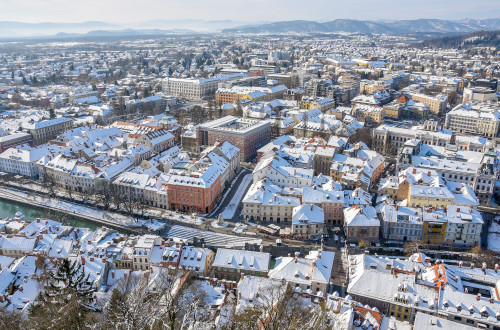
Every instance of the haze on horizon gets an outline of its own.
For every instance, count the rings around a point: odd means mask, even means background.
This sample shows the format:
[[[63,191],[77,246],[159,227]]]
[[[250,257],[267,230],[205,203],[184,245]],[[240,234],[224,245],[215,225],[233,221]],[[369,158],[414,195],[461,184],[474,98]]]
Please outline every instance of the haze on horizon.
[[[139,2],[132,0],[16,0],[0,0],[0,21],[15,21],[32,23],[47,22],[72,22],[99,21],[122,24],[154,20],[192,19],[207,20],[229,20],[247,22],[302,20],[330,21],[335,19],[344,18],[364,20],[437,18],[450,20],[467,18],[482,19],[500,17],[500,0],[435,0],[409,1],[379,0],[376,4],[368,0],[313,0],[309,1],[295,0],[188,0],[143,0]]]

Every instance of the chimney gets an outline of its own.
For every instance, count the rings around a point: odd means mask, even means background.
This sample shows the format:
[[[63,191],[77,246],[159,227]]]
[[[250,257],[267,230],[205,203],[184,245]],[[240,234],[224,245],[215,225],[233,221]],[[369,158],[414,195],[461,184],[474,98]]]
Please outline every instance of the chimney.
[[[470,266],[471,269],[475,268],[474,267],[474,263],[471,263]]]
[[[294,260],[295,258],[294,262],[297,263],[298,261],[298,259],[296,255],[295,257]]]
[[[40,218],[37,218],[36,221],[38,223],[40,223]]]
[[[90,261],[93,262],[94,261],[94,257],[90,257]]]
[[[113,270],[111,274],[112,279],[116,278],[115,277],[115,273]]]
[[[479,292],[476,296],[476,300],[479,301],[481,299],[481,295]]]
[[[150,272],[153,273],[153,267],[150,267]]]
[[[416,174],[416,168],[413,168],[413,174]]]
[[[81,264],[84,265],[85,265],[85,257],[82,256],[81,259]]]
[[[259,251],[262,252],[263,252],[263,245],[260,245]]]
[[[20,286],[18,288],[19,291],[23,292],[23,288],[24,287]]]
[[[460,208],[458,206],[457,211],[458,212],[460,212]]]
[[[431,176],[431,171],[428,171],[427,175],[428,173],[428,176]]]
[[[494,298],[491,298],[490,297],[489,302],[493,304],[494,302]]]
[[[395,205],[395,210],[398,211],[399,206],[397,205]]]
[[[482,266],[482,270],[485,275],[486,275],[486,270],[487,266],[486,263],[483,262]]]
[[[313,208],[313,204],[310,205],[310,209],[312,212]]]
[[[500,268],[500,265],[499,264],[495,264],[494,271],[495,269],[495,273],[499,273],[498,272]]]

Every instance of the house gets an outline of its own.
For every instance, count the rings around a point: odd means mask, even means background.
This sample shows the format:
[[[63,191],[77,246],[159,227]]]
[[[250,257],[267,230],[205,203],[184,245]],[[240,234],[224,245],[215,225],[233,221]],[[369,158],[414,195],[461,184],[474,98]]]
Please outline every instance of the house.
[[[370,206],[363,206],[355,205],[344,210],[344,228],[347,242],[357,243],[362,240],[372,243],[378,242],[380,225],[380,221],[376,216],[376,212],[374,208]]]
[[[322,237],[324,231],[325,219],[323,209],[313,204],[304,204],[293,209],[292,222],[292,234],[299,237],[311,238],[312,237]]]
[[[269,272],[269,278],[277,280],[283,280],[287,282],[298,292],[303,292],[322,296],[326,296],[332,272],[335,254],[334,252],[318,250],[320,251],[311,251],[308,255],[303,258],[296,256],[292,257],[290,256],[277,258],[275,268]]]
[[[267,276],[270,265],[270,253],[218,248],[212,267],[212,272],[215,277],[222,280],[239,281],[242,275]]]

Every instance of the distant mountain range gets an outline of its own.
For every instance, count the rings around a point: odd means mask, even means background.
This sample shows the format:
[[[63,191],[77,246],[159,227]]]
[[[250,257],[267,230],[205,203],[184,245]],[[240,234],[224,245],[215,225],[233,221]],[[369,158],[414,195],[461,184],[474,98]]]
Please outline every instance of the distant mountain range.
[[[110,36],[112,31],[122,31],[114,34],[122,35],[122,33],[127,31],[133,35],[144,34],[160,34],[164,31],[214,32],[227,28],[231,28],[248,24],[248,22],[227,20],[196,20],[192,19],[186,20],[177,19],[175,20],[155,20],[140,22],[121,24],[117,24],[98,21],[92,21],[77,23],[54,23],[50,22],[40,23],[28,23],[12,21],[0,21],[0,38],[46,37],[60,37],[60,34],[75,34],[75,36],[91,33],[103,34],[106,30]]]
[[[500,50],[500,31],[479,31],[472,33],[463,35],[442,37],[430,39],[421,42],[414,45],[421,47],[444,48],[460,48],[477,47],[475,46],[484,47],[494,47],[498,50]]]
[[[50,38],[108,36],[117,36],[154,35],[174,33],[211,32],[221,32],[231,34],[263,34],[306,33],[336,33],[341,32],[356,33],[397,34],[420,33],[432,33],[461,34],[484,30],[500,30],[500,19],[464,19],[455,21],[434,19],[400,20],[389,20],[367,21],[347,19],[339,19],[327,22],[321,22],[302,20],[275,22],[261,22],[249,24],[248,22],[227,20],[211,20],[176,19],[172,20],[155,20],[123,24],[92,21],[77,23],[55,23],[51,22],[37,23],[27,23],[12,21],[0,21],[0,38],[7,39],[35,38],[37,37]]]
[[[481,20],[467,19],[456,21],[433,19],[402,20],[396,21],[389,20],[381,21],[368,21],[345,19],[338,19],[333,21],[320,23],[321,22],[303,20],[278,22],[224,29],[223,33],[261,34],[286,33],[337,33],[341,32],[354,33],[398,34],[421,32],[428,33],[467,33],[482,30],[493,30],[500,29],[500,19],[487,19]]]

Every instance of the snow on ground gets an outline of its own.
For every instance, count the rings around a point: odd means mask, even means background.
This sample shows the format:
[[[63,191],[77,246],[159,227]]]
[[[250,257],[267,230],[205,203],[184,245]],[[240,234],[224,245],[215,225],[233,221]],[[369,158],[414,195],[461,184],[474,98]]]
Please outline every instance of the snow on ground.
[[[204,221],[200,216],[196,215],[184,215],[180,214],[170,211],[166,211],[163,216],[164,219],[187,223],[190,224],[199,225],[203,224]]]
[[[489,229],[488,238],[488,249],[495,251],[500,252],[500,223],[493,221]]]
[[[212,221],[211,225],[213,226],[211,227],[218,228],[223,228],[228,227],[228,223],[225,223],[221,225],[218,224],[218,220],[213,220],[215,221]]]
[[[32,195],[28,195],[27,193],[13,190],[7,190],[7,193],[24,199],[33,201],[36,204],[42,205],[74,213],[80,215],[91,217],[125,226],[128,226],[136,221],[131,217],[106,211],[91,208],[86,206],[73,203],[57,199],[42,196]]]
[[[248,230],[248,225],[241,223],[236,223],[236,225],[234,229],[233,230],[234,232],[239,233],[243,233]]]
[[[246,193],[246,188],[250,184],[253,179],[253,178],[252,174],[248,173],[250,174],[246,174],[242,181],[240,185],[241,188],[238,189],[227,206],[222,213],[223,218],[227,220],[228,220],[232,219],[235,215],[237,208],[239,204],[243,198],[245,193]],[[245,189],[241,189],[244,187]]]
[[[219,199],[215,206],[209,214],[208,212],[208,216],[210,216],[217,212],[220,207],[223,203],[227,196],[230,192],[233,189],[231,189],[240,176],[244,175],[245,171],[244,170],[240,170],[238,174],[234,177],[231,183],[229,188],[227,189],[226,190],[223,196],[219,198]]]
[[[262,244],[262,239],[258,238],[246,237],[224,234],[187,227],[177,225],[173,225],[166,236],[167,238],[171,238],[185,240],[192,242],[195,237],[199,239],[203,238],[206,244],[216,246],[224,246],[228,247],[237,246],[244,246],[247,242],[251,244]],[[231,232],[228,229],[227,233]]]

